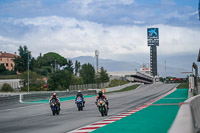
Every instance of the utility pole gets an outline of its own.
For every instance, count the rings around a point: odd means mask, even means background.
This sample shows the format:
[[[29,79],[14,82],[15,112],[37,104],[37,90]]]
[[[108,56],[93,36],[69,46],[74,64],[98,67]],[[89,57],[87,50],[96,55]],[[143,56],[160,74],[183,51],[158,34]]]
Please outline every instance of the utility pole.
[[[167,77],[166,68],[166,59],[165,62],[165,79]]]
[[[28,94],[29,92],[29,54],[30,54],[28,50]]]
[[[55,73],[56,71],[56,58],[55,60]]]
[[[98,62],[99,58],[98,60],[99,56],[99,51],[97,50],[95,50],[96,63],[96,71],[98,74],[98,68],[99,70],[98,66],[99,64]]]

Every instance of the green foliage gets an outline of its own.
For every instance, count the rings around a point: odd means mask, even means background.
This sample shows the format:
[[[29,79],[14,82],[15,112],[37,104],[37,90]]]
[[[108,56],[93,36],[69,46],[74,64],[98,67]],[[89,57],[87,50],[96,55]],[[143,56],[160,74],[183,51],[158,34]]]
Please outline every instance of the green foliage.
[[[0,64],[0,73],[7,71],[6,66],[5,68],[4,64]]]
[[[130,82],[126,81],[124,81],[116,79],[115,79],[111,81],[108,87],[113,87],[126,84]]]
[[[44,81],[43,83],[42,79],[41,75],[40,75],[35,72],[30,71],[29,74],[29,79],[30,91],[36,91],[40,90],[40,87],[44,85]],[[25,72],[21,74],[21,79],[23,80],[24,88],[21,89],[27,91],[28,81],[28,71]]]
[[[20,77],[20,75],[0,75],[0,79],[19,79]]]
[[[1,89],[1,91],[6,92],[10,92],[14,91],[10,84],[4,83]]]
[[[82,77],[84,84],[96,83],[95,82],[95,71],[94,67],[90,64],[89,63],[87,64],[83,64],[81,69],[80,72],[80,76]]]
[[[79,72],[81,67],[80,61],[79,63],[76,59],[75,66],[75,74],[76,76]]]
[[[164,82],[164,78],[163,77],[159,77],[159,81]]]
[[[68,72],[73,73],[74,68],[73,67],[73,62],[70,60],[68,60],[66,65],[67,65],[65,68],[65,70],[70,71]]]
[[[25,45],[24,47],[20,46],[18,50],[19,52],[19,57],[15,57],[14,61],[15,63],[15,71],[21,72],[20,73],[25,71],[28,70],[28,58],[30,62],[30,70],[33,70],[33,60],[31,54],[30,50],[29,52],[28,49]]]
[[[107,71],[102,67],[101,66],[100,72],[98,74],[96,79],[97,83],[102,83],[109,82],[109,77]]]
[[[69,71],[63,70],[61,71],[57,71],[51,74],[50,75],[48,82],[50,90],[63,90],[69,88],[70,83],[71,81],[72,75]]]
[[[16,72],[12,70],[11,71],[7,70],[5,66],[3,65],[5,64],[1,64],[0,67],[0,75],[11,75],[16,74]]]
[[[55,65],[56,62],[56,65],[64,66],[67,65],[67,59],[66,59],[60,55],[56,53],[50,52],[45,54],[44,54],[42,58],[41,54],[38,58],[36,64],[35,62],[35,66],[38,66],[36,67],[41,68],[43,66],[49,66],[53,65],[51,66]]]
[[[176,87],[180,89],[181,88],[185,88],[183,89],[188,88],[189,88],[189,83],[180,83],[180,84]]]
[[[74,75],[72,75],[72,79],[71,80],[70,85],[79,85],[83,84],[83,79],[80,77],[78,77]]]

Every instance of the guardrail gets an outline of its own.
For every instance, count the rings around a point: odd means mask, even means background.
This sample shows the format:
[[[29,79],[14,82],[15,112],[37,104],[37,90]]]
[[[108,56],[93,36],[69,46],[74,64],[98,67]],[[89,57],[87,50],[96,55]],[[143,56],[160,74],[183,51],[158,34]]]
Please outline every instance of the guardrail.
[[[190,98],[180,105],[180,108],[176,117],[169,131],[169,133],[200,133],[200,95],[198,95],[191,98]]]
[[[25,102],[37,100],[45,100],[50,98],[54,92],[56,92],[57,96],[60,97],[75,96],[77,92],[77,91],[53,91],[49,92],[41,92],[27,93],[23,93],[19,94],[18,92],[18,94],[6,96],[4,93],[4,95],[0,95],[0,98],[1,104],[10,104],[14,103]],[[86,90],[81,92],[85,95],[92,95],[96,94],[96,91],[94,90]]]
[[[18,103],[19,101],[19,97],[21,96],[17,95],[12,95],[14,96],[1,96],[0,98],[1,104],[5,104]]]
[[[23,102],[30,101],[39,100],[50,99],[50,98],[54,92],[56,93],[58,97],[59,97],[75,96],[77,92],[78,91],[67,91],[69,92],[65,91],[56,91],[52,92],[38,93],[25,94],[21,94],[20,99],[20,101],[25,101]],[[83,89],[82,93],[85,94],[89,95],[96,94],[96,91],[94,90],[86,90],[84,91]]]

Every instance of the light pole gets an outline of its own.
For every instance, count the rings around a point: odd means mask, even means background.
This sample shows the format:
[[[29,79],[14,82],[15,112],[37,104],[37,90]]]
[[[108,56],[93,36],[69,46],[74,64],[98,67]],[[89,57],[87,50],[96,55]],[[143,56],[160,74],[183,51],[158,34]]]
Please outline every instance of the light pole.
[[[29,92],[29,56],[30,52],[28,50],[28,94]]]

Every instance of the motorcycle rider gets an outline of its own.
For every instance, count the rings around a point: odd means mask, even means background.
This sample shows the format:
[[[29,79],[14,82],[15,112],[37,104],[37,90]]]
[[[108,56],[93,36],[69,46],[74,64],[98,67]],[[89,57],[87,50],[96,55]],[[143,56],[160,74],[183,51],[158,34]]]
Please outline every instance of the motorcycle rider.
[[[100,92],[99,90],[98,95],[96,98],[96,102],[95,102],[97,106],[97,103],[100,98],[101,99],[105,100],[107,102],[105,102],[107,106],[107,109],[109,109],[109,108],[108,104],[109,105],[108,101],[106,97],[101,90]]]
[[[51,106],[51,101],[55,99],[56,103],[57,103],[60,110],[61,110],[60,107],[60,102],[59,98],[56,97],[56,93],[53,93],[52,97],[50,98],[49,103]]]
[[[75,100],[75,104],[76,104],[77,98],[80,96],[82,98],[83,102],[83,107],[85,107],[85,101],[82,93],[81,90],[78,90]]]

